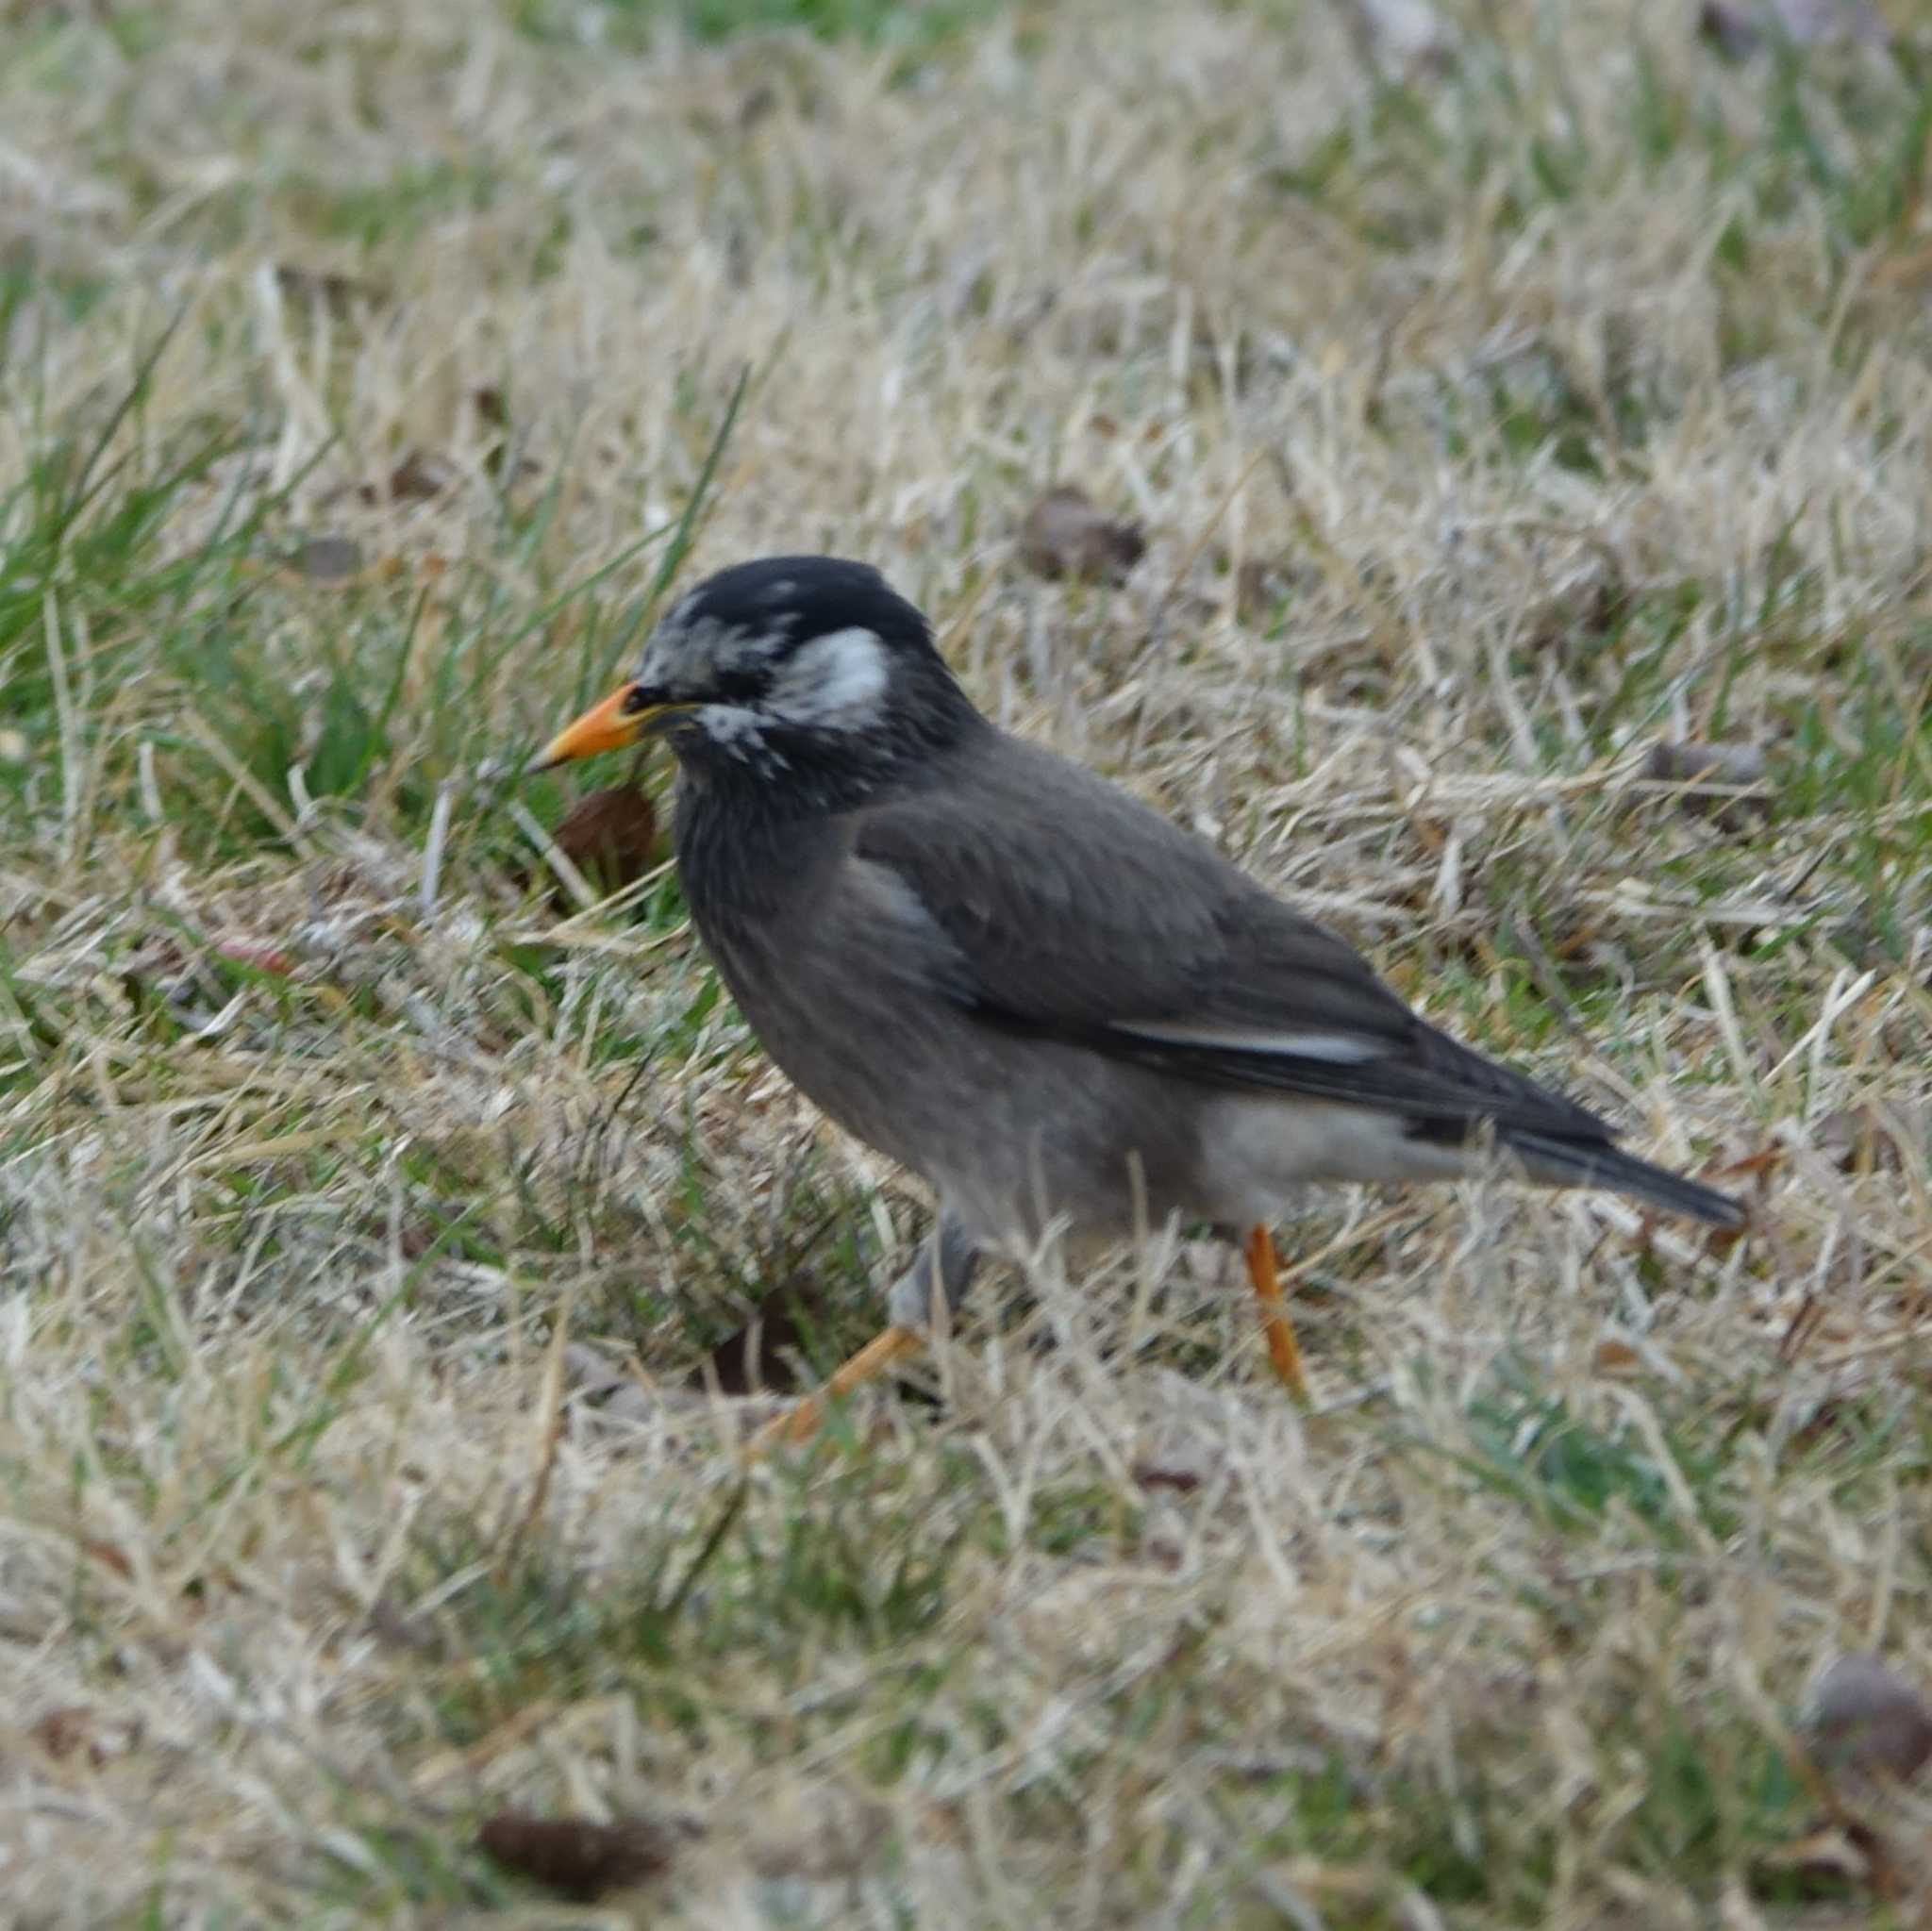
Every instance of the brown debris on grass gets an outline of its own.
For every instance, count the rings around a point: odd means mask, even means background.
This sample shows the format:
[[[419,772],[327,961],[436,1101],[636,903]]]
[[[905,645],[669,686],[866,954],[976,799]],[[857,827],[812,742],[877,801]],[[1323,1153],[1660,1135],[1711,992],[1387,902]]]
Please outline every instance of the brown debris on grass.
[[[287,565],[296,575],[317,583],[339,583],[357,576],[364,566],[360,546],[351,538],[335,535],[324,535],[306,539],[290,555]]]
[[[1747,744],[1675,743],[1658,742],[1644,758],[1643,776],[1654,783],[1679,788],[1677,794],[1685,808],[1704,815],[1720,815],[1732,823],[1742,822],[1741,805],[1769,805],[1766,782],[1771,763],[1762,748]]]
[[[584,795],[551,834],[558,848],[594,888],[608,895],[634,884],[660,857],[657,815],[651,800],[635,785],[607,787]]]
[[[591,1903],[660,1874],[672,1862],[672,1847],[663,1829],[635,1817],[606,1823],[579,1818],[547,1818],[507,1809],[485,1820],[477,1833],[477,1845],[497,1866],[573,1902]]]
[[[1020,554],[1026,566],[1041,576],[1092,582],[1123,582],[1146,551],[1145,539],[1138,525],[1108,515],[1078,487],[1061,486],[1043,495],[1028,512],[1019,536]]]
[[[1932,1758],[1932,1706],[1877,1656],[1857,1655],[1836,1657],[1813,1689],[1807,1718],[1813,1751],[1821,1765],[1836,1774],[1909,1780]]]

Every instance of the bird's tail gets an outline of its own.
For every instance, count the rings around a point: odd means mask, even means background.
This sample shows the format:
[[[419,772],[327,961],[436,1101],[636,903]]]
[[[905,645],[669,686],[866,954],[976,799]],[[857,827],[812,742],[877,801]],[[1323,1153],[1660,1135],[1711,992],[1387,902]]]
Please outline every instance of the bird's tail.
[[[1599,1188],[1623,1193],[1668,1212],[1725,1227],[1740,1227],[1747,1217],[1740,1202],[1690,1179],[1621,1152],[1607,1142],[1569,1140],[1511,1127],[1498,1134],[1499,1140],[1521,1159],[1532,1179],[1552,1186]]]

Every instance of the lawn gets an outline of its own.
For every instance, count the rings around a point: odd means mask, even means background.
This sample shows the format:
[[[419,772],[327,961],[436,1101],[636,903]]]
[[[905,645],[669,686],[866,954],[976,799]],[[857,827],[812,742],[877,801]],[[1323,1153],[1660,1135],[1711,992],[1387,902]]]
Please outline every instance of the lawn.
[[[19,1926],[1772,1927],[1923,1922],[1932,1796],[1877,1786],[1808,1726],[1820,1670],[1861,1651],[1932,1690],[1932,42],[1922,31],[1751,39],[1737,9],[1502,0],[880,5],[573,0],[12,5],[0,25],[0,1895]],[[1317,1398],[1299,1412],[1273,1381],[1236,1257],[1174,1228],[1091,1267],[994,1272],[911,1384],[843,1409],[818,1448],[742,1474],[739,1445],[774,1398],[730,1393],[747,1322],[822,1365],[871,1335],[928,1210],[916,1183],[832,1132],[768,1065],[702,960],[662,845],[670,776],[654,757],[520,780],[519,760],[631,662],[669,586],[782,548],[865,557],[922,605],[980,706],[1189,822],[1352,940],[1437,1024],[1615,1114],[1637,1149],[1750,1198],[1741,1241],[1489,1177],[1441,1190],[1325,1191],[1279,1237]],[[1141,533],[1138,562],[1043,574],[1027,515],[1058,485]],[[587,839],[578,801],[634,782],[660,824]]]

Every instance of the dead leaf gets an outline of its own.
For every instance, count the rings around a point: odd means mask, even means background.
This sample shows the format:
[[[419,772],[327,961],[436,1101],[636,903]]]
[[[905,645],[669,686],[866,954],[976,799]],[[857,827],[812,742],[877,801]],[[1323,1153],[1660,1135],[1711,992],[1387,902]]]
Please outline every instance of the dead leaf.
[[[650,869],[657,853],[657,816],[650,799],[634,785],[604,788],[582,798],[553,833],[556,844],[591,883],[607,895],[625,889]]]
[[[1932,1756],[1932,1710],[1915,1690],[1874,1655],[1853,1654],[1836,1658],[1818,1679],[1805,1721],[1814,1756],[1823,1770],[1909,1780]]]
[[[1029,513],[1019,536],[1022,559],[1038,574],[1052,579],[1066,577],[1083,581],[1118,583],[1124,580],[1143,555],[1147,544],[1138,524],[1109,517],[1078,487],[1062,487],[1042,496]]]
[[[140,1719],[105,1720],[92,1706],[69,1706],[48,1710],[30,1726],[29,1734],[52,1759],[64,1759],[84,1752],[89,1763],[95,1768],[136,1748],[142,1739]]]
[[[1138,1487],[1151,1491],[1163,1490],[1183,1494],[1192,1492],[1202,1485],[1205,1476],[1201,1468],[1179,1463],[1169,1463],[1142,1460],[1133,1464],[1131,1473]]]
[[[1658,741],[1647,755],[1641,775],[1647,782],[1682,788],[1676,799],[1682,809],[1715,820],[1726,829],[1737,830],[1770,813],[1769,760],[1761,748],[1753,745]]]
[[[1734,0],[1707,0],[1698,12],[1697,28],[1699,35],[1727,58],[1740,60],[1754,52],[1762,40],[1762,30],[1756,16],[1756,9]]]
[[[1655,781],[1740,787],[1760,784],[1768,774],[1768,761],[1761,748],[1750,745],[1660,741],[1652,747],[1646,760],[1645,776]]]
[[[1767,43],[1784,41],[1800,47],[1829,45],[1886,45],[1890,36],[1883,15],[1871,0],[1706,0],[1698,14],[1699,33],[1729,58],[1743,58]]]
[[[290,568],[301,576],[315,582],[341,582],[356,575],[363,565],[360,546],[353,539],[340,535],[324,535],[304,540],[287,558]]]
[[[640,1818],[621,1817],[608,1823],[571,1818],[547,1819],[518,1810],[503,1810],[485,1821],[478,1831],[477,1847],[499,1867],[575,1903],[590,1903],[664,1871],[673,1859],[668,1834],[660,1826]]]
[[[374,487],[365,486],[358,491],[363,501],[371,503],[381,501],[397,502],[428,500],[444,492],[455,478],[448,463],[411,448],[391,472],[386,481],[386,497]]]

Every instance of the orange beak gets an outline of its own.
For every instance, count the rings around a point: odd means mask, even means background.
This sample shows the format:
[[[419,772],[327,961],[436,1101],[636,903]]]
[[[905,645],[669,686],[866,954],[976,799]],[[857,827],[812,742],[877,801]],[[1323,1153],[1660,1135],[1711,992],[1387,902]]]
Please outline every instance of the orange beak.
[[[525,769],[527,775],[567,762],[634,744],[646,736],[656,722],[675,707],[649,706],[633,708],[635,685],[626,684],[566,726]]]

